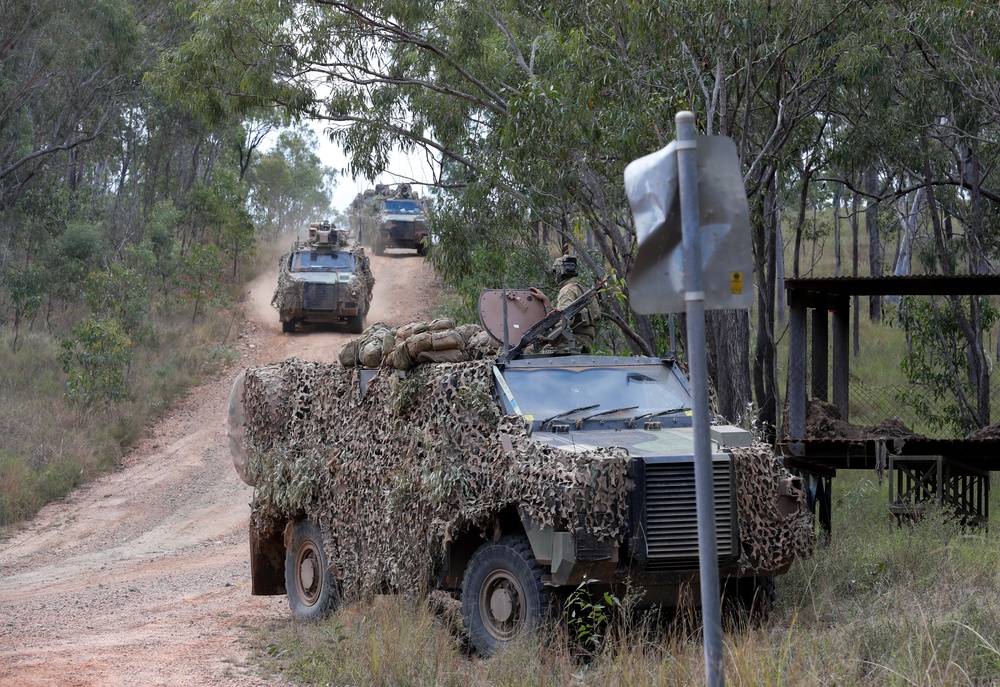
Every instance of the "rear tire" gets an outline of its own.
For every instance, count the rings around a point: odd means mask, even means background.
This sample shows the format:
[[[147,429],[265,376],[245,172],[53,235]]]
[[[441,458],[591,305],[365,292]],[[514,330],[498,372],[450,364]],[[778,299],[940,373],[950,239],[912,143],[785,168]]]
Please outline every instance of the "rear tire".
[[[472,645],[484,656],[490,656],[507,646],[516,638],[537,628],[548,606],[548,592],[541,582],[542,569],[533,556],[529,540],[524,536],[505,536],[497,542],[487,542],[477,549],[470,560],[463,580],[461,600],[463,622],[469,634]]]
[[[296,325],[294,320],[289,321],[281,323],[282,331],[284,333],[294,333]]]
[[[347,321],[348,331],[353,334],[361,334],[364,330],[364,315],[358,315],[356,316],[348,316]]]
[[[302,520],[294,523],[290,548],[286,549],[285,564],[285,585],[288,604],[294,618],[305,620],[318,620],[327,616],[336,606],[340,598],[340,590],[338,582],[329,568],[329,559],[324,549],[321,530],[319,526],[309,520]]]

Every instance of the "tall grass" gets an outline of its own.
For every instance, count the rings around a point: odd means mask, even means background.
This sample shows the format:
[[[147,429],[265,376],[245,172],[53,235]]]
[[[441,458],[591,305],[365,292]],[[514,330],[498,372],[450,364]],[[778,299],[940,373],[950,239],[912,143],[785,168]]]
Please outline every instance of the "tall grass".
[[[933,512],[918,523],[899,524],[888,516],[886,488],[868,473],[847,473],[835,480],[834,531],[828,544],[818,549],[811,560],[798,562],[778,582],[779,600],[767,625],[725,635],[726,684],[784,686],[957,685],[1000,686],[1000,538],[994,530],[966,530],[944,511]],[[632,614],[616,619],[601,646],[588,654],[568,640],[566,624],[554,620],[537,636],[525,639],[488,661],[470,654],[462,641],[423,601],[387,596],[345,608],[323,623],[309,624],[280,619],[253,639],[264,668],[301,684],[374,686],[403,685],[632,685],[641,686],[696,685],[704,683],[703,653],[696,614],[680,614],[667,623],[650,614]],[[995,489],[991,498],[995,513],[999,498]]]
[[[64,313],[63,321],[53,320],[51,330],[38,323],[32,331],[20,333],[24,343],[14,353],[9,330],[0,334],[0,434],[0,527],[32,516],[43,504],[67,494],[72,488],[118,465],[126,450],[140,438],[144,429],[192,387],[236,356],[229,348],[235,339],[241,315],[232,296],[241,288],[235,286],[222,305],[215,307],[192,326],[189,305],[156,305],[151,316],[153,335],[138,348],[128,373],[129,399],[109,406],[74,407],[65,398],[67,378],[58,359],[59,350],[58,333],[68,333],[76,314]]]

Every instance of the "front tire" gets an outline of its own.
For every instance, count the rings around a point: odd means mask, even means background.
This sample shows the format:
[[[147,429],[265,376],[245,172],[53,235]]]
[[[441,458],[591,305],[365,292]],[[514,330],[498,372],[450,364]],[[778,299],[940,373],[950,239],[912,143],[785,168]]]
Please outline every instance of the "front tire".
[[[349,333],[356,334],[361,334],[364,330],[364,315],[359,315],[355,316],[347,316],[347,325]]]
[[[318,525],[308,520],[301,520],[293,525],[292,538],[286,551],[285,562],[285,581],[287,598],[290,610],[295,618],[305,620],[318,620],[327,616],[336,606],[340,596],[339,586],[335,577],[329,569],[329,559],[324,549],[321,531]]]
[[[464,625],[469,633],[472,645],[484,656],[490,656],[508,645],[516,638],[537,628],[548,606],[548,593],[541,580],[542,570],[533,555],[528,538],[519,535],[502,537],[498,542],[488,542],[479,547],[470,560],[462,586],[461,606]]]
[[[294,333],[296,326],[294,319],[286,322],[283,321],[281,324],[283,334],[284,333]]]

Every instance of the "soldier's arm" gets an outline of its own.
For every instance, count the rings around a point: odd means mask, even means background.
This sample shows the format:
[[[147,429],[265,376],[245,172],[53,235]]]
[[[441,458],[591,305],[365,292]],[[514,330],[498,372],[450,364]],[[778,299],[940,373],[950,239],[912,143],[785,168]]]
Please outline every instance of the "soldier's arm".
[[[530,293],[542,303],[546,312],[549,312],[551,309],[551,303],[549,299],[541,290],[536,287],[530,287],[529,289]]]

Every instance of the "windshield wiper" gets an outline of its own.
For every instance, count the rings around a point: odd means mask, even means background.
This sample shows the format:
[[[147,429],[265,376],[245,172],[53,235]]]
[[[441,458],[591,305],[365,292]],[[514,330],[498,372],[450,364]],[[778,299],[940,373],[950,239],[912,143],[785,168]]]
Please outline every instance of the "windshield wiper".
[[[640,406],[632,406],[630,407],[623,407],[599,412],[576,420],[576,427],[578,430],[582,428],[583,423],[597,417],[633,410]]]
[[[636,420],[637,421],[656,416],[672,414],[689,410],[690,409],[682,407],[678,408],[668,409],[645,413],[634,417],[630,418],[627,423],[629,427],[635,427]]]
[[[581,412],[598,408],[600,404],[591,405],[580,407],[559,413],[543,420],[539,425],[539,430],[544,430],[546,425],[557,419],[559,419],[578,412]]]

